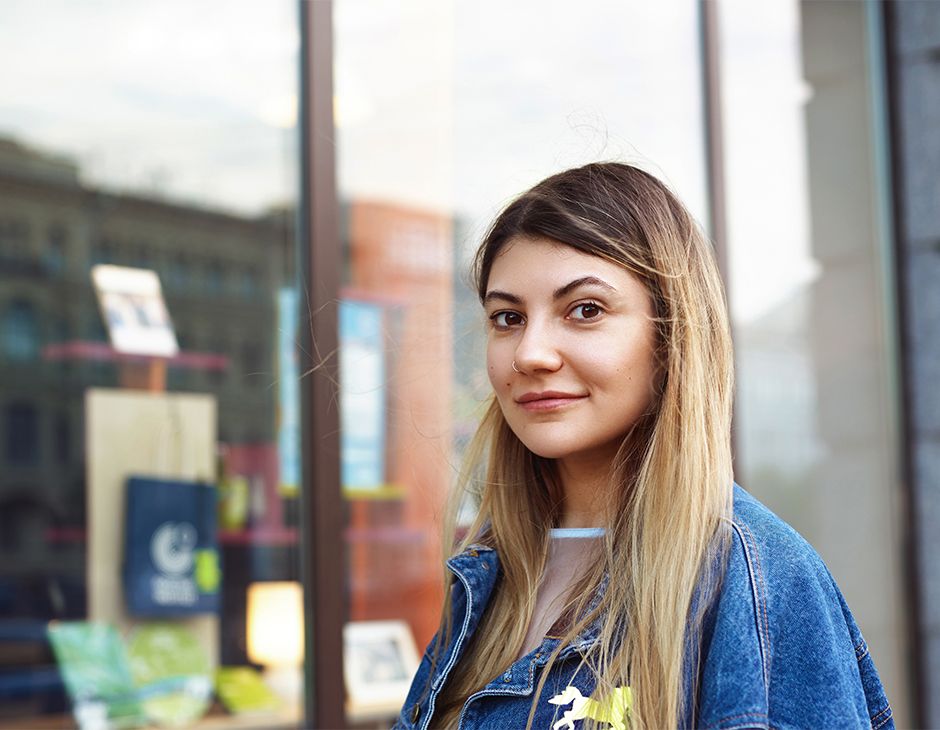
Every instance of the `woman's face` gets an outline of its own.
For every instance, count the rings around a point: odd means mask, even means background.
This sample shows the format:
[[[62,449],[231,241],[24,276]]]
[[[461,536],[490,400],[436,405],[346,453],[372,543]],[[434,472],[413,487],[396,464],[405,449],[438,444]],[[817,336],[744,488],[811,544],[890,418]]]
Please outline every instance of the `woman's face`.
[[[609,463],[627,432],[652,403],[655,381],[653,307],[646,286],[624,267],[548,239],[511,239],[494,260],[488,279],[484,305],[488,321],[487,371],[504,417],[518,438],[535,454],[550,459],[600,460]]]

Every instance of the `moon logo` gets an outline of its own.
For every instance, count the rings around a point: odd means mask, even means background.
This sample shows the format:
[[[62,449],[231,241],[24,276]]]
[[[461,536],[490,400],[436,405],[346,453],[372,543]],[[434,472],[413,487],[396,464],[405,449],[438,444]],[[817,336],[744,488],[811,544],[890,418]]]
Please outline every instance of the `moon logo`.
[[[188,523],[181,523],[165,522],[154,532],[151,542],[150,550],[152,559],[158,570],[166,574],[177,575],[185,574],[192,569],[194,558],[193,552],[196,544],[197,532],[194,526]]]

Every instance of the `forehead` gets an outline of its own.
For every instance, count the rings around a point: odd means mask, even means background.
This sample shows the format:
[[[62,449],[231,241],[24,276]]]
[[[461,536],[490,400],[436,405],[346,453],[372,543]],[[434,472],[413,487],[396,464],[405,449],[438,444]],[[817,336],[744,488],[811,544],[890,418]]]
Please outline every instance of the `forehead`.
[[[626,294],[646,294],[646,287],[634,274],[624,267],[601,257],[586,253],[557,241],[545,238],[516,238],[506,243],[494,259],[487,282],[487,291],[501,290],[520,295],[554,290],[576,279],[591,276],[599,278],[611,285],[619,292]]]

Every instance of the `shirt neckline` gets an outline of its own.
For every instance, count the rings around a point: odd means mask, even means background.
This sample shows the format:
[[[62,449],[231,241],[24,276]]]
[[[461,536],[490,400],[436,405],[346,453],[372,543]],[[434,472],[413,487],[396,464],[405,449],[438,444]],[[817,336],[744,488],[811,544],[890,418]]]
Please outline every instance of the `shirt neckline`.
[[[549,533],[549,538],[597,538],[605,536],[605,528],[600,527],[594,528],[550,528]]]

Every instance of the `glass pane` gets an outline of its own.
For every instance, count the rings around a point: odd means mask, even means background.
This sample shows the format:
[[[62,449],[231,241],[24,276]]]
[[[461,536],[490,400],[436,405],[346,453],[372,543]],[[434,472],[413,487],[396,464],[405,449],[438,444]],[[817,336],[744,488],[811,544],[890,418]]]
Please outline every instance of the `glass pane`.
[[[296,98],[299,43],[296,1],[130,3],[4,2],[0,32],[0,232],[0,727],[73,727],[72,712],[90,727],[101,714],[165,723],[212,716],[213,727],[246,726],[234,713],[262,711],[259,727],[298,726],[303,620],[298,597],[298,388],[294,349],[298,302],[295,282]]]
[[[412,672],[401,644],[413,643],[419,655],[438,626],[443,568],[439,534],[444,500],[491,390],[485,373],[483,311],[465,280],[469,259],[490,219],[509,198],[555,171],[597,160],[617,158],[639,163],[670,182],[701,219],[706,211],[697,10],[695,3],[445,2],[412,0],[396,4],[338,0],[335,4],[335,101],[339,187],[343,217],[345,266],[340,320],[344,490],[349,506],[349,634],[347,644],[351,720],[373,717],[387,724],[398,714]],[[377,686],[389,690],[380,703],[374,700]]]
[[[720,7],[731,301],[737,358],[736,469],[738,480],[803,534],[824,558],[853,609],[877,663],[899,727],[906,724],[909,681],[904,647],[907,634],[902,577],[898,491],[893,349],[888,262],[892,243],[885,233],[883,181],[878,178],[874,152],[881,143],[870,107],[879,58],[871,58],[865,3],[752,3],[722,0]],[[873,600],[871,585],[884,587]]]

